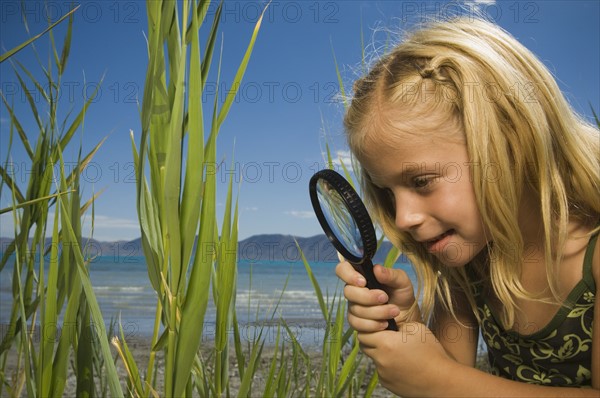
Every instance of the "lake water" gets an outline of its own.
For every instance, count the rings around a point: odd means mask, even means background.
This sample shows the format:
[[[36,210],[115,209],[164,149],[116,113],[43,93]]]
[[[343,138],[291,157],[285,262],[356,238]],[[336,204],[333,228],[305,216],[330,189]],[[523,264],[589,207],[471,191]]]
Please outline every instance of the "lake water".
[[[318,302],[317,296],[302,262],[285,262],[269,261],[257,262],[239,261],[238,266],[238,278],[236,300],[236,311],[242,335],[251,338],[258,325],[264,321],[283,319],[289,324],[297,339],[308,344],[322,342],[325,324]],[[121,257],[106,256],[96,258],[90,265],[90,276],[94,290],[106,323],[110,322],[111,318],[120,316],[121,323],[127,336],[150,337],[153,329],[157,303],[156,294],[149,281],[144,257]],[[332,299],[336,292],[340,297],[343,285],[335,275],[335,263],[314,262],[310,264],[324,296]],[[0,274],[0,327],[5,329],[9,319],[12,300],[12,262],[11,260]],[[209,295],[209,302],[204,324],[204,337],[210,339],[214,334],[214,326],[216,314],[211,292]],[[274,324],[270,330],[268,325],[265,332],[267,339],[275,339],[277,328]],[[400,264],[395,266],[404,268],[414,281],[414,274],[410,265]],[[1,329],[0,336],[5,332]]]

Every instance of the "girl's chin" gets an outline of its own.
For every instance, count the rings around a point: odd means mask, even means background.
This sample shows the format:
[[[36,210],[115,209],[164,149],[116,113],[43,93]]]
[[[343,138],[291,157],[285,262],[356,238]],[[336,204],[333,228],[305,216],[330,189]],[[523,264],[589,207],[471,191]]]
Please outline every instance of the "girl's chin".
[[[448,241],[439,250],[430,252],[443,264],[448,267],[460,267],[464,266],[473,260],[481,251],[485,245],[473,244],[467,244],[465,243],[461,244],[454,241]]]

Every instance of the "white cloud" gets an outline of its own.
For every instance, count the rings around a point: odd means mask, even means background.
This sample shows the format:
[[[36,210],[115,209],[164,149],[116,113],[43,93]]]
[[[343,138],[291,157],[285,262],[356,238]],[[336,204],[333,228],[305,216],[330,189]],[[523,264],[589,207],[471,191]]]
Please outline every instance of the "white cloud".
[[[134,229],[139,230],[139,224],[137,219],[130,219],[122,218],[100,215],[96,214],[94,217],[94,228],[109,228],[130,229]],[[89,217],[86,217],[85,222],[90,223]]]
[[[496,0],[464,0],[463,3],[466,6],[470,9],[475,11],[484,12],[486,11],[486,7],[494,6],[496,4]]]
[[[351,152],[348,150],[338,150],[337,152],[336,150],[336,155],[333,159],[334,164],[341,167],[342,162],[347,169],[352,170],[352,159]]]
[[[352,155],[350,150],[337,150],[332,156],[332,161],[336,169],[340,171],[342,170],[342,164],[351,172],[353,172]],[[327,153],[323,152],[323,158],[327,163]]]
[[[140,236],[140,227],[137,219],[129,219],[96,214],[94,217],[94,238],[101,241],[106,241],[127,240],[134,239]],[[0,216],[0,236],[5,237],[10,237],[14,236],[12,213],[7,213]],[[91,216],[87,213],[82,220],[82,234],[85,238],[91,235]],[[50,225],[46,232],[47,237],[50,237],[52,233],[52,227],[54,220],[54,212],[49,212],[48,219]]]
[[[285,214],[297,218],[306,219],[315,217],[314,212],[310,211],[303,211],[293,210],[291,211],[286,211]]]

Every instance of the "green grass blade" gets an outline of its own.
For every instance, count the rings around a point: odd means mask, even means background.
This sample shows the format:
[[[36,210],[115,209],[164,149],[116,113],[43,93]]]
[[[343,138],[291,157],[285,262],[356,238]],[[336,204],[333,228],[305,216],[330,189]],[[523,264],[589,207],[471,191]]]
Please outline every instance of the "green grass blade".
[[[0,272],[2,271],[8,260],[12,254],[14,254],[16,246],[15,244],[15,240],[13,240],[4,248],[4,252],[0,264]],[[5,350],[1,349],[5,346],[1,342],[0,345],[0,354]]]
[[[392,247],[386,256],[386,258],[383,265],[388,268],[394,267],[393,266],[399,257],[401,253],[399,249],[397,247],[393,246]]]
[[[65,37],[61,54],[60,61],[58,64],[59,72],[58,70],[59,76],[63,75],[65,70],[71,46],[72,31],[73,21],[73,15],[72,12],[69,16],[67,31]]]
[[[243,78],[259,31],[261,26],[264,15],[268,6],[266,5],[254,28],[250,41],[243,58],[239,66],[231,86],[232,88],[227,94],[226,98],[219,112],[219,115],[217,119],[217,130],[225,119],[234,100]]]
[[[344,174],[347,180],[356,191],[356,187],[354,181],[347,167],[341,158],[339,159],[340,163],[344,172]]]
[[[243,379],[245,372],[246,366],[246,362],[241,341],[239,325],[237,318],[237,312],[234,307],[232,313],[233,321],[233,332],[235,353],[237,362],[237,366],[239,374],[240,379]]]
[[[12,179],[9,174],[4,168],[4,166],[8,167],[11,166],[12,175],[14,176],[14,170],[12,167],[12,147],[14,135],[14,124],[10,122],[9,129],[9,134],[8,145],[4,148],[6,151],[6,157],[4,163],[0,167],[0,197],[3,197],[2,193],[5,183],[10,187],[11,191],[15,185]],[[8,181],[4,180],[8,176]],[[0,394],[1,392],[1,386],[0,388]],[[0,269],[2,268],[0,265]],[[14,105],[14,98],[13,103]]]
[[[38,389],[43,397],[50,396],[50,391],[52,384],[52,366],[54,355],[53,356],[55,341],[54,336],[57,331],[57,318],[58,314],[57,305],[58,267],[59,267],[58,256],[59,241],[58,228],[59,213],[55,213],[51,243],[51,247],[48,279],[44,307],[41,318],[41,332],[45,339],[42,339],[40,351],[40,365],[41,371],[40,384]],[[43,267],[40,267],[40,278],[43,278],[41,271]]]
[[[208,12],[210,4],[210,0],[200,0],[199,4],[195,4],[195,1],[193,6],[195,11],[195,16],[191,16],[197,20],[196,26],[195,30],[192,25],[193,21],[190,22],[186,30],[185,43],[188,44],[192,41],[192,36],[197,33],[199,28],[203,23],[206,16]]]
[[[67,377],[67,370],[70,347],[77,348],[76,341],[78,341],[80,320],[78,316],[81,298],[81,285],[73,269],[72,252],[73,240],[68,240],[61,231],[60,240],[64,249],[62,250],[58,267],[57,284],[58,289],[57,308],[61,308],[66,297],[67,305],[63,318],[63,325],[53,362],[51,390],[53,396],[59,396],[63,394]],[[60,150],[56,150],[59,163],[60,175],[54,176],[59,191],[68,189],[64,179],[64,165]],[[65,229],[69,221],[59,208],[56,213],[60,215],[62,228]],[[69,195],[58,197],[57,203],[61,206],[66,201],[67,205],[71,209]],[[47,170],[55,171],[53,166],[50,162]]]
[[[201,207],[203,167],[204,159],[204,130],[203,125],[204,121],[201,97],[202,87],[202,81],[200,59],[200,50],[198,36],[198,26],[197,13],[193,13],[192,18],[191,31],[191,50],[190,59],[188,108],[189,122],[188,147],[186,168],[182,201],[182,227],[181,234],[182,238],[183,264],[188,265],[196,238]]]
[[[305,268],[317,297],[320,308],[324,319],[329,319],[329,313],[326,306],[321,289],[304,254],[296,240],[296,245],[301,256],[301,258]]]
[[[360,346],[356,343],[348,356],[345,360],[341,370],[337,378],[337,384],[335,394],[338,397],[342,397],[344,393],[353,379],[356,371],[361,361],[356,359],[359,352]]]
[[[286,330],[288,337],[292,345],[292,346],[298,353],[302,358],[305,362],[309,362],[310,358],[309,356],[302,347],[299,341],[297,340],[296,333],[293,331],[291,329],[287,323],[283,318],[281,322],[283,326]]]
[[[228,331],[231,321],[231,316],[235,301],[237,265],[237,203],[234,211],[234,216],[233,227],[231,222],[232,211],[233,173],[230,178],[225,207],[224,217],[220,240],[217,252],[217,260],[218,264],[217,273],[217,280],[216,327],[215,345],[216,349],[222,356],[221,360],[217,362],[217,369],[221,377],[217,377],[217,386],[223,390],[227,384],[228,376],[228,367],[229,365],[227,351],[229,335]]]
[[[0,214],[8,213],[14,209],[24,208],[30,206],[37,204],[41,202],[47,201],[48,199],[57,198],[58,196],[66,194],[73,191],[69,191],[67,192],[63,192],[50,195],[23,202],[18,204],[13,207],[9,207],[2,209],[0,209]]]
[[[105,137],[82,159],[78,160],[76,167],[74,167],[70,174],[67,176],[66,181],[67,185],[70,186],[78,175],[82,173],[98,151],[105,141],[106,141],[107,137]]]
[[[16,204],[17,203],[19,204],[25,202],[23,195],[14,181],[5,168],[1,165],[0,166],[0,176],[2,180],[6,185],[10,187],[11,191],[14,192]]]
[[[181,192],[181,168],[182,158],[181,147],[182,133],[181,129],[184,113],[185,87],[187,47],[181,49],[181,59],[178,63],[178,69],[172,77],[175,85],[174,98],[172,104],[170,121],[167,132],[167,138],[165,174],[163,196],[166,219],[166,229],[170,247],[170,267],[172,282],[171,291],[178,296],[181,279],[185,274],[182,269],[181,252],[181,238],[179,204]],[[168,42],[178,39],[171,36]],[[169,45],[175,46],[175,42]]]
[[[327,385],[328,395],[334,395],[336,381],[336,377],[338,370],[338,366],[340,363],[343,344],[343,332],[345,309],[345,301],[339,300],[337,306],[335,319],[334,323],[328,322],[330,329],[327,338],[326,345],[328,345],[328,349],[327,362],[328,366]]]
[[[180,330],[177,348],[177,356],[183,369],[192,360],[199,346],[203,328],[197,326],[203,324],[207,305],[212,266],[217,243],[214,239],[214,230],[216,226],[216,172],[208,169],[205,174],[204,191],[202,201],[200,230],[198,240],[198,244],[190,277],[186,297],[182,311]],[[187,383],[188,375],[177,372],[175,376],[175,385],[182,389]],[[214,149],[209,151],[206,160],[207,165],[214,165],[215,152],[214,145],[208,145]]]
[[[116,397],[122,397],[123,395],[114,363],[112,361],[112,357],[106,336],[106,331],[104,321],[90,281],[84,267],[84,261],[83,256],[79,247],[73,244],[73,251],[75,263],[74,265],[89,307],[91,318],[98,334],[101,347],[107,369],[108,383],[110,388],[111,396]],[[60,210],[64,219],[67,218],[67,227],[66,231],[68,239],[67,241],[76,242],[75,233],[68,218],[68,211],[62,201],[60,201]]]
[[[201,74],[202,80],[202,87],[204,88],[210,68],[212,64],[212,59],[220,20],[223,3],[222,0],[216,10],[210,32],[208,38],[204,56],[203,58]]]
[[[93,323],[90,322],[90,313],[86,296],[82,296],[80,300],[80,307],[78,317],[78,322],[79,328],[76,347],[77,380],[76,387],[76,396],[90,396],[94,394],[93,373],[93,359],[95,352],[93,348],[93,339],[106,339],[106,334],[96,335],[96,330]],[[61,157],[61,184],[65,188],[69,186],[73,188],[68,200],[70,216],[68,223],[72,226],[74,233],[74,239],[70,243],[74,246],[76,245],[78,250],[82,251],[81,221],[80,208],[81,199],[79,192],[79,175],[77,173],[71,186],[68,184],[65,178],[64,169]],[[81,146],[79,150],[78,163],[80,163],[81,155]],[[85,259],[82,265],[85,269],[86,264]],[[86,267],[86,277],[90,278]],[[75,250],[75,248],[69,248],[69,250]]]
[[[278,325],[276,338],[274,347],[273,348],[273,355],[266,378],[265,383],[265,390],[263,396],[266,397],[270,397],[275,396],[275,390],[277,386],[275,382],[275,374],[278,356],[277,354],[279,350],[279,343],[281,331],[281,325]],[[284,352],[282,348],[282,357],[284,356]]]
[[[15,127],[23,145],[30,159],[34,159],[34,153],[32,149],[26,134],[23,128],[15,114],[12,107],[10,107],[2,91],[0,91],[0,96],[4,103],[7,110],[8,110],[11,122]]]
[[[25,359],[25,380],[28,396],[34,398],[38,395],[34,381],[35,380],[33,366],[30,351],[32,348],[29,338],[25,338],[20,341]],[[19,310],[21,315],[20,318],[21,331],[27,331],[27,327],[26,318],[27,318],[23,296],[24,296],[24,289],[21,281],[20,264],[17,263],[16,269],[17,271],[18,299]]]
[[[336,74],[342,97],[343,104],[345,109],[347,109],[349,105],[348,102],[346,95],[343,81],[339,67],[337,61],[332,41],[331,43],[332,52],[335,68]]]
[[[45,30],[33,37],[10,50],[0,55],[0,63],[4,62],[7,59],[14,55],[21,50],[42,36],[64,20],[72,15],[81,5],[78,5],[70,11],[55,22],[50,25]]]
[[[61,77],[60,70],[60,63],[57,50],[56,48],[56,44],[54,38],[53,30],[50,30],[49,33],[50,49],[52,57],[53,55],[55,65],[57,66],[58,72],[58,78],[60,81],[60,75]]]
[[[247,397],[251,396],[251,390],[252,380],[254,375],[261,356],[264,345],[264,340],[262,340],[262,329],[257,340],[253,345],[250,356],[247,369],[245,373],[244,377],[241,381],[237,397]]]
[[[116,338],[113,338],[112,343],[122,360],[129,379],[136,396],[144,396],[144,389],[137,365],[131,352],[127,344],[121,322],[119,319],[119,329],[120,339]]]
[[[104,75],[96,86],[93,93],[85,102],[83,107],[72,123],[69,127],[66,133],[61,137],[60,142],[60,148],[62,149],[66,148],[66,147],[77,129],[79,128],[83,121],[85,117],[87,110],[89,106],[95,99],[98,93],[104,79]]]
[[[94,393],[94,386],[93,363],[95,353],[93,349],[93,339],[106,339],[106,336],[95,336],[96,329],[94,324],[90,322],[90,316],[88,306],[87,308],[85,297],[82,297],[82,303],[80,315],[78,319],[81,325],[80,334],[78,338],[76,357],[77,375],[76,396],[81,397],[91,397]]]
[[[328,142],[326,142],[326,148],[327,162],[327,166],[328,168],[333,170],[334,169],[334,165],[333,160],[331,155],[331,151]]]
[[[162,249],[161,240],[157,238],[159,235],[157,228],[158,223],[153,205],[153,201],[149,191],[145,176],[139,169],[140,162],[132,131],[131,133],[132,150],[134,159],[134,168],[136,175],[136,184],[139,186],[138,199],[136,204],[139,217],[138,217],[140,224],[142,245],[150,281],[155,291],[160,293],[160,273],[159,258],[162,258]]]
[[[378,384],[378,374],[374,371],[369,381],[365,390],[365,397],[370,397],[372,396],[374,391]]]
[[[65,385],[67,378],[67,369],[69,358],[69,350],[73,342],[73,338],[75,331],[74,327],[77,323],[77,313],[80,303],[81,289],[81,285],[78,278],[75,278],[74,282],[71,284],[67,300],[67,304],[63,318],[63,328],[61,332],[53,363],[52,380],[52,396],[63,396]],[[63,253],[63,259],[67,254]],[[62,260],[64,266],[66,261]]]
[[[13,70],[18,80],[22,90],[25,94],[27,101],[29,104],[35,120],[37,124],[40,131],[44,129],[43,124],[32,96],[30,90],[27,89],[26,85],[21,76],[16,69]]]
[[[598,128],[600,129],[600,120],[597,114],[590,103],[590,108],[592,112],[595,122]]]
[[[294,380],[298,372],[297,366],[297,358],[293,356],[291,369],[288,372],[288,363],[289,361],[286,355],[285,344],[283,344],[281,351],[281,358],[279,366],[279,371],[276,378],[275,383],[277,387],[277,396],[283,397],[290,396],[290,391],[292,380]],[[308,383],[305,384],[308,386]]]
[[[123,395],[114,363],[112,361],[112,356],[107,338],[104,321],[87,272],[78,237],[80,234],[78,222],[73,223],[72,220],[73,215],[79,215],[78,199],[73,201],[77,203],[70,213],[63,200],[59,200],[58,203],[63,223],[64,243],[68,244],[69,251],[72,255],[75,278],[80,286],[84,293],[91,319],[98,337],[106,366],[109,387],[112,396],[118,397],[122,397]],[[61,186],[66,186],[64,171],[64,166],[60,149],[58,149],[58,155],[60,160],[61,170]],[[72,291],[70,300],[74,297]]]
[[[34,85],[36,88],[38,93],[40,93],[44,100],[48,103],[50,103],[50,98],[46,90],[35,77],[22,63],[15,59],[14,63],[16,63],[27,76]],[[48,88],[50,88],[49,85]]]

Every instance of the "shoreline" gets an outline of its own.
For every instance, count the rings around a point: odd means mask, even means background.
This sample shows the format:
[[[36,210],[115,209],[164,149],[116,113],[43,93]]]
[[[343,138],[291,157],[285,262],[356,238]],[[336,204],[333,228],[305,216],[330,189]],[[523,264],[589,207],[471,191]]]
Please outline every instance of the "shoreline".
[[[301,393],[300,387],[305,388],[309,374],[315,384],[315,373],[321,369],[323,358],[321,347],[302,347],[309,359],[308,363],[298,357],[300,365],[293,376],[296,381],[297,390],[290,391],[292,397]],[[265,345],[260,357],[252,383],[252,390],[259,395],[263,394],[270,366],[276,354],[277,370],[280,364],[282,351],[281,344],[277,351],[273,345]],[[151,351],[150,338],[134,337],[126,341],[128,347],[142,376],[146,373]],[[239,366],[234,345],[230,343],[229,350],[229,375],[228,388],[230,395],[235,396],[239,390],[241,385]],[[200,345],[199,356],[203,362],[204,370],[210,378],[213,374],[215,350],[212,343]],[[156,379],[155,381],[156,391],[159,396],[163,396],[164,370],[164,351],[157,351],[155,358]],[[8,352],[4,376],[11,385],[18,376],[15,372],[17,364],[17,352],[14,345]],[[73,353],[71,350],[63,396],[76,396],[76,379],[73,368],[74,362]],[[115,347],[111,344],[111,352],[116,360],[116,367],[123,391],[127,391],[128,375],[126,368]],[[372,396],[376,398],[393,397],[394,395],[380,386],[377,386]],[[292,358],[294,354],[291,345],[286,345],[283,350],[286,358]],[[244,359],[247,363],[250,358],[250,349],[245,344],[241,344],[244,355]],[[367,374],[371,375],[375,370],[371,362],[365,357],[362,362],[367,364]],[[23,384],[20,396],[27,397],[27,391]],[[99,386],[98,374],[94,373],[94,378],[97,386]],[[192,396],[199,397],[199,392],[194,390]],[[22,357],[20,365],[22,372],[24,366]],[[8,393],[4,385],[2,395]]]
[[[298,389],[290,391],[291,396],[297,396],[310,381],[315,382],[323,362],[322,346],[303,346],[302,347],[307,356],[307,360],[300,356],[296,357],[299,366],[294,368],[295,374],[287,376],[294,380],[293,384]],[[265,345],[256,368],[256,372],[253,378],[252,391],[256,391],[257,395],[263,394],[270,367],[275,355],[278,370],[281,363],[282,352],[288,361],[285,365],[287,370],[291,372],[289,360],[294,357],[293,349],[291,344],[286,344],[282,350],[281,343],[276,351],[274,345]],[[151,351],[151,339],[139,337],[125,339],[141,375],[145,374]],[[228,386],[230,395],[236,395],[241,385],[240,371],[234,344],[230,343],[229,350],[229,379]],[[205,376],[211,377],[214,364],[215,349],[212,341],[202,343],[199,350],[199,355],[204,367]],[[156,379],[156,392],[163,397],[164,367],[163,351],[157,351],[155,359]],[[66,385],[62,396],[76,396],[76,379],[73,369],[73,354],[71,351],[68,367]],[[122,360],[118,355],[116,348],[111,344],[111,351],[116,361],[116,367],[123,391],[127,391],[128,375]],[[8,352],[7,361],[4,375],[10,384],[15,380],[16,360],[16,349],[14,345]],[[361,367],[365,372],[365,384],[376,370],[369,358],[359,353],[362,358]],[[394,397],[395,395],[385,389],[381,385],[377,385],[371,396],[375,398]],[[483,370],[487,370],[487,359],[485,353],[479,353],[477,359],[477,367]],[[243,359],[247,363],[250,357],[250,349],[247,343],[242,343]],[[353,391],[352,396],[362,396],[367,385],[363,385],[359,391]],[[20,393],[23,397],[28,394],[24,386]],[[193,397],[200,397],[199,391],[193,390]],[[347,355],[349,351],[347,347],[343,350],[343,356]],[[98,383],[98,375],[94,374],[96,381]],[[21,359],[21,371],[24,366]],[[5,386],[2,394],[6,393]]]

